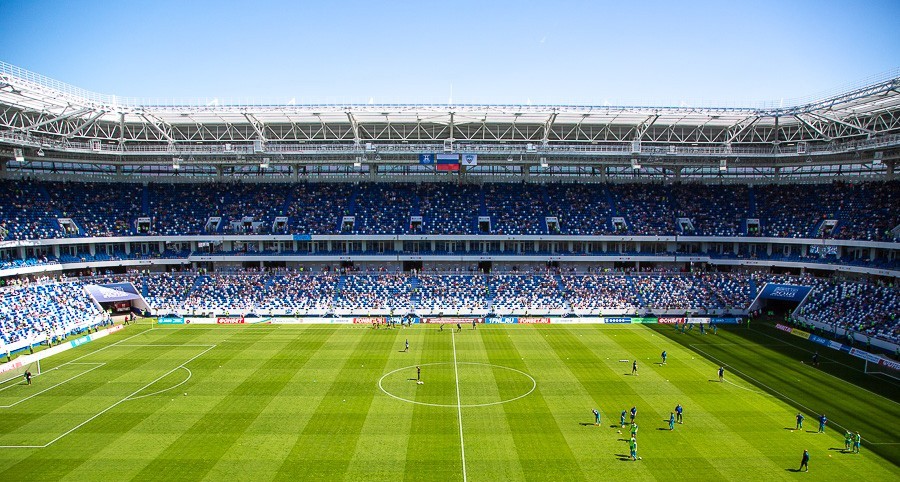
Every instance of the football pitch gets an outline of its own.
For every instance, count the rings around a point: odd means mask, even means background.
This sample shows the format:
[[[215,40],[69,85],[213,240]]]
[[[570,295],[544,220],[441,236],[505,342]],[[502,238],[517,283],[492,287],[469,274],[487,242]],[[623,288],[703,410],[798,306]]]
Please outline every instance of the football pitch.
[[[672,326],[610,325],[479,325],[477,329],[419,325],[408,328],[374,330],[366,325],[280,325],[151,327],[138,325],[42,361],[42,372],[30,387],[17,380],[0,385],[0,477],[9,480],[400,480],[475,481],[530,480],[787,480],[814,477],[818,480],[898,480],[900,468],[900,405],[892,382],[859,373],[863,388],[827,373],[829,363],[855,371],[827,353],[821,371],[798,362],[807,348],[771,333],[755,333],[742,328],[719,329],[717,335],[677,334]],[[630,428],[620,428],[620,412],[637,407],[638,462],[629,456]],[[863,434],[862,454],[843,453],[844,438],[836,424]],[[669,431],[668,417],[678,403],[684,407],[684,423]],[[804,448],[811,453],[810,474],[796,473]],[[829,425],[820,435],[814,411],[828,409]],[[799,407],[807,407],[803,430],[793,430]],[[724,383],[715,375],[719,364],[727,365]],[[602,413],[601,426],[594,425],[593,408]],[[669,352],[666,366],[659,363],[662,350]],[[632,361],[638,362],[638,375],[632,375]]]

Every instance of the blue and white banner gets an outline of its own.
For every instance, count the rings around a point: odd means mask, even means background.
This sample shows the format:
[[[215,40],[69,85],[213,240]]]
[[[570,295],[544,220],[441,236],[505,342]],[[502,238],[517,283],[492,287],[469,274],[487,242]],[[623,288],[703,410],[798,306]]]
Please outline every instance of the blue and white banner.
[[[97,301],[101,303],[112,302],[135,300],[140,298],[134,286],[129,282],[115,283],[103,285],[85,285],[85,290]]]
[[[767,283],[760,294],[760,298],[765,299],[771,299],[787,301],[801,302],[811,290],[812,287],[795,285],[786,285]]]
[[[631,324],[631,317],[607,317],[603,319],[603,323],[610,324]]]
[[[185,324],[185,320],[184,317],[173,315],[167,315],[161,316],[157,319],[157,324]]]
[[[419,164],[428,165],[433,165],[435,161],[434,154],[420,154],[419,157]]]
[[[462,154],[461,158],[461,162],[463,166],[477,166],[477,154]]]
[[[484,320],[488,324],[516,324],[518,320],[518,317],[489,317]]]

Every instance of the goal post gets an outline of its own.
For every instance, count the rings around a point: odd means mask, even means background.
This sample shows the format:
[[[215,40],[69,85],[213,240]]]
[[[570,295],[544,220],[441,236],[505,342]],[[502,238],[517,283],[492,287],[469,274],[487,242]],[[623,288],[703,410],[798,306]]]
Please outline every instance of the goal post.
[[[40,375],[41,371],[40,359],[27,363],[17,362],[14,360],[1,367],[5,368],[0,374],[0,384],[6,384],[17,379],[22,379],[26,372],[31,372],[32,376]]]
[[[900,381],[900,364],[886,360],[882,361],[883,359],[877,362],[865,358],[864,373],[872,375],[879,375],[889,377]]]

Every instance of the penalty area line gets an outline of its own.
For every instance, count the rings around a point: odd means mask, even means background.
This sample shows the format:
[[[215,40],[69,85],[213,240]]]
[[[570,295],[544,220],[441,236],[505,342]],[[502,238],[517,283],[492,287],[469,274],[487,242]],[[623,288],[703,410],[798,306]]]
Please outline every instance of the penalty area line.
[[[731,371],[744,378],[752,381],[768,390],[768,394],[760,392],[755,392],[765,395],[771,395],[781,399],[790,401],[800,407],[801,407],[811,414],[823,413],[820,411],[816,411],[801,403],[789,397],[754,378],[730,366]],[[715,361],[722,366],[729,366],[725,362],[695,347],[694,345],[689,345],[695,350]],[[900,445],[900,442],[896,443],[892,442],[872,442],[864,437],[860,437],[868,444],[877,445]],[[833,421],[829,421],[833,425],[843,430],[845,432],[850,430]]]
[[[0,445],[0,449],[5,448],[46,448],[58,441],[124,402],[132,400],[134,396],[176,371],[182,368],[187,364],[203,355],[209,351],[216,347],[216,345],[210,345],[207,349],[194,356],[150,382],[125,397],[99,412],[43,445]],[[104,348],[107,348],[114,345],[110,345]]]

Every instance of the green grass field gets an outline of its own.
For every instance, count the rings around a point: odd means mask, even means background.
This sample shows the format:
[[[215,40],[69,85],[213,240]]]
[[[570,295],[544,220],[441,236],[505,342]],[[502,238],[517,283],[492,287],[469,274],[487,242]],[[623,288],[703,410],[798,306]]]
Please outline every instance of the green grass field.
[[[795,341],[744,329],[720,330],[718,335],[674,335],[674,328],[623,325],[513,326],[491,325],[455,332],[430,326],[378,331],[362,326],[256,326],[133,327],[41,362],[43,371],[31,387],[14,380],[0,386],[0,477],[6,480],[226,480],[537,480],[786,480],[814,477],[818,480],[898,480],[900,409],[892,387],[878,396],[792,359],[806,355]],[[797,404],[833,409],[832,421],[863,432],[862,455],[842,454],[843,439],[832,426],[824,435],[792,430]],[[630,461],[625,430],[618,432],[619,411],[636,405],[640,462]],[[668,431],[668,413],[680,402],[685,408],[685,423]],[[795,473],[804,447],[811,452],[810,474]],[[729,365],[725,384],[716,380],[717,361]],[[601,410],[602,426],[593,425],[592,407]],[[816,430],[815,418],[808,412],[805,430]],[[630,376],[632,359],[638,359],[640,376]],[[670,354],[667,366],[657,364],[664,348]],[[421,365],[423,384],[416,384],[416,365]]]

